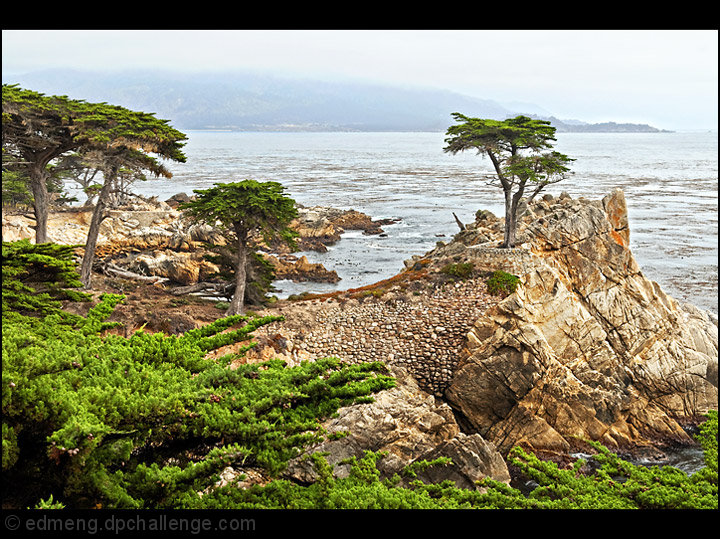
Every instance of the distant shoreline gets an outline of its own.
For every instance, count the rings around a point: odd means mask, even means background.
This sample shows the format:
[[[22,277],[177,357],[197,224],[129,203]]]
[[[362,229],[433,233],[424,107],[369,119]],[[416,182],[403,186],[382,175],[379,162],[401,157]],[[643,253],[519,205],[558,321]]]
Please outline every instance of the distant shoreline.
[[[369,130],[327,126],[313,128],[306,126],[291,127],[283,126],[264,126],[250,127],[234,126],[232,127],[223,127],[179,128],[185,131],[210,132],[224,132],[228,133],[247,132],[269,133],[273,132],[284,133],[340,133],[344,132],[353,133],[400,132],[415,133],[443,133],[443,130],[401,130],[397,129],[379,130]],[[595,125],[607,125],[605,124],[594,124],[590,126],[568,126],[556,129],[556,133],[605,133],[609,134],[630,133],[648,134],[653,133],[673,133],[686,131],[661,130],[647,125],[639,125],[636,129],[622,127],[629,124],[615,124],[616,128],[594,128]],[[686,132],[705,132],[704,128],[696,130],[689,130]],[[715,133],[718,131],[707,130],[708,133]]]

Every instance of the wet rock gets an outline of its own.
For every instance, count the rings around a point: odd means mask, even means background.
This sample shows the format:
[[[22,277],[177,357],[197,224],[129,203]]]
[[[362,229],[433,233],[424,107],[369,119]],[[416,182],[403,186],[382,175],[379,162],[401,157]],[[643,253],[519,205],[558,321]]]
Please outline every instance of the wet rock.
[[[291,280],[295,282],[302,282],[306,281],[335,283],[341,280],[336,271],[327,269],[322,264],[309,262],[306,256],[297,257],[290,255],[271,255],[265,254],[264,258],[274,266],[275,278]]]
[[[298,233],[299,237],[297,241],[300,250],[325,252],[328,245],[332,245],[341,239],[341,235],[347,230],[362,230],[364,234],[383,234],[382,225],[396,223],[398,219],[390,219],[375,221],[367,215],[352,209],[348,210],[317,206],[311,207],[298,206],[298,217],[291,222],[289,226]]]
[[[174,195],[165,201],[168,205],[174,209],[176,209],[180,204],[188,202],[192,199],[190,196],[183,192]]]

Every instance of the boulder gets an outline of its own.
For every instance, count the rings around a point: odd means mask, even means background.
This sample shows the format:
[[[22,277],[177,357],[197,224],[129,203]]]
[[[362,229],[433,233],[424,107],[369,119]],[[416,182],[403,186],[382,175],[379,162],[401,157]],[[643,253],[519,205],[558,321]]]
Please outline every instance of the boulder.
[[[206,280],[207,277],[220,271],[218,266],[204,259],[201,252],[193,253],[175,252],[166,250],[138,255],[130,265],[130,270],[144,275],[149,275],[167,278],[176,283],[187,285]]]
[[[432,466],[417,473],[417,478],[426,483],[439,483],[445,480],[452,480],[457,488],[473,489],[477,488],[476,483],[482,479],[489,478],[509,484],[511,480],[506,462],[493,444],[484,439],[480,434],[467,434],[460,432],[455,437],[424,456],[425,460],[433,460],[440,457],[446,457],[451,459],[452,465],[445,467]]]

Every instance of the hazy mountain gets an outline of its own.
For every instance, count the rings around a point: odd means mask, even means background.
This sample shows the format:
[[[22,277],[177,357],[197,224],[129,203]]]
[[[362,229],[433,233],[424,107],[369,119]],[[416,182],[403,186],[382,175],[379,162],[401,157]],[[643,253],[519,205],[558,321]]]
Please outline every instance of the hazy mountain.
[[[291,130],[414,131],[445,131],[453,122],[451,112],[461,112],[467,116],[501,119],[521,113],[535,116],[537,112],[546,113],[538,105],[513,103],[511,108],[490,100],[479,99],[448,91],[359,83],[293,79],[253,72],[187,74],[156,71],[130,71],[105,73],[56,69],[15,75],[3,75],[3,83],[15,84],[50,95],[63,95],[92,102],[105,102],[155,114],[158,118],[167,119],[178,129]],[[560,130],[593,130],[589,125],[578,122],[567,123],[554,119],[553,124]]]

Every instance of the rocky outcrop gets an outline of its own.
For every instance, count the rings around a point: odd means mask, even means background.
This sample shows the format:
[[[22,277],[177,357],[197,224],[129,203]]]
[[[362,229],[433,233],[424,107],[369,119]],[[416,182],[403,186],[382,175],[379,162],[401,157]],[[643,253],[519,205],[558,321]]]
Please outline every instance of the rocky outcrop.
[[[299,282],[309,281],[335,283],[341,280],[336,271],[326,269],[321,263],[312,263],[304,255],[299,257],[287,254],[280,254],[276,255],[263,253],[262,255],[266,260],[272,264],[276,279],[284,279]]]
[[[328,440],[308,448],[305,454],[291,461],[286,472],[288,477],[298,481],[310,482],[316,479],[316,473],[308,454],[322,451],[329,464],[333,465],[335,477],[347,477],[350,465],[343,461],[352,457],[361,458],[365,451],[385,452],[386,456],[378,462],[378,469],[384,477],[390,477],[416,461],[447,457],[452,459],[452,465],[432,468],[419,474],[418,478],[436,482],[450,478],[459,488],[476,488],[475,482],[486,477],[507,483],[511,480],[507,467],[502,457],[493,446],[477,434],[469,435],[461,433],[449,406],[419,388],[415,380],[402,369],[392,369],[398,385],[394,388],[382,391],[374,396],[374,402],[341,408],[336,417],[322,423],[328,434]]]
[[[619,189],[600,201],[572,200],[544,200],[529,207],[520,234],[525,243],[510,256],[485,241],[499,224],[488,218],[465,234],[464,241],[441,247],[430,255],[435,264],[460,253],[484,269],[511,269],[522,279],[517,291],[487,311],[468,334],[467,349],[446,392],[447,399],[467,419],[474,429],[504,452],[521,443],[535,449],[566,451],[583,439],[597,440],[612,448],[643,448],[655,442],[690,443],[690,439],[677,420],[717,409],[717,317],[673,300],[642,274],[629,249],[629,230],[624,195]]]
[[[165,201],[139,198],[126,207],[111,210],[101,224],[95,261],[112,261],[123,269],[149,276],[156,276],[181,285],[190,285],[206,278],[218,270],[217,266],[203,259],[205,242],[224,244],[224,239],[214,227],[206,224],[191,224],[183,220],[176,206],[191,199],[187,195],[180,193]],[[325,251],[327,245],[338,241],[345,230],[361,230],[369,234],[383,234],[382,224],[391,224],[394,220],[374,221],[368,216],[356,211],[322,207],[307,208],[299,206],[299,215],[289,226],[298,233],[297,243],[300,250]],[[324,268],[321,264],[309,262],[306,256],[297,257],[290,254],[288,245],[278,244],[262,251],[263,256],[276,266],[276,278],[298,281],[339,282],[340,278],[335,271]],[[48,232],[49,240],[57,243],[84,245],[93,208],[67,208],[49,213]],[[3,214],[2,234],[3,240],[34,239],[33,221],[28,216]]]
[[[514,445],[524,445],[533,450],[564,452],[585,447],[583,440],[598,440],[612,449],[653,453],[658,444],[692,443],[681,424],[717,407],[717,318],[710,313],[676,301],[643,275],[630,250],[630,234],[623,192],[617,190],[600,201],[548,197],[527,206],[517,234],[522,243],[515,249],[500,249],[503,221],[484,211],[452,241],[406,263],[407,271],[375,286],[277,305],[274,312],[286,315],[284,324],[268,328],[262,345],[252,352],[259,358],[281,357],[290,363],[333,355],[349,362],[380,360],[403,368],[415,378],[421,390],[446,399],[456,412],[465,434],[479,436],[504,454]],[[518,289],[504,299],[489,296],[484,280],[489,271],[508,270],[521,278]],[[472,277],[454,282],[439,280],[448,264],[472,263]]]
[[[362,230],[364,234],[372,235],[385,233],[381,226],[396,223],[397,219],[373,220],[368,216],[355,210],[342,210],[325,207],[308,207],[298,206],[298,217],[291,222],[290,227],[300,235],[297,241],[300,250],[325,252],[330,245],[340,240],[342,234],[347,230]]]

